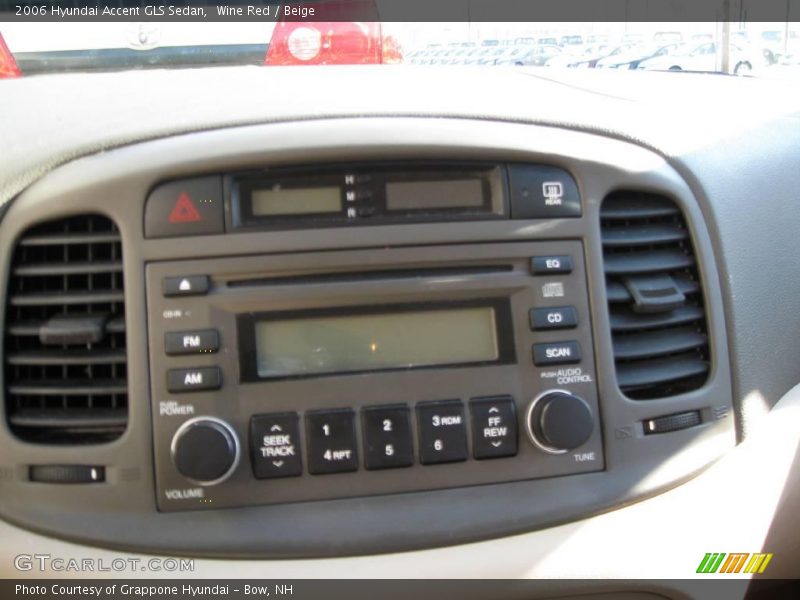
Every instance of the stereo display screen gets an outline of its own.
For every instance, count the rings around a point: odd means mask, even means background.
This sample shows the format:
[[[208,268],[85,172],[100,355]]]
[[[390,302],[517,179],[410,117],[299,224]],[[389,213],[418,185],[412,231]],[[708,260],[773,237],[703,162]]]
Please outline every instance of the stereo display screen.
[[[341,373],[451,365],[500,362],[504,351],[498,338],[498,316],[496,306],[468,306],[359,314],[331,314],[255,319],[253,323],[257,377],[262,378],[301,376],[329,373]]]

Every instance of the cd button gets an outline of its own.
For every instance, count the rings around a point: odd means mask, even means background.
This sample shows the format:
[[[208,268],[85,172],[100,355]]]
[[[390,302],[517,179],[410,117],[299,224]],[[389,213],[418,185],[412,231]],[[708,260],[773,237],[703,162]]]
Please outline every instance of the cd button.
[[[515,456],[517,452],[517,420],[514,400],[509,395],[499,397],[478,398],[470,400],[473,442],[473,454],[476,459],[483,459]]]
[[[252,416],[250,424],[251,450],[254,476],[259,479],[299,476],[302,472],[302,461],[299,440],[299,426],[297,413],[276,413]]]
[[[368,470],[407,467],[413,465],[413,444],[410,425],[409,407],[403,406],[382,406],[365,408],[362,413],[365,443],[365,465]]]
[[[531,309],[529,313],[530,325],[531,329],[536,331],[542,330],[568,329],[577,327],[577,310],[573,307],[551,307],[546,308],[541,308]]]
[[[308,444],[308,456],[309,472],[313,474],[325,474],[354,471],[358,470],[358,463],[354,422],[356,414],[350,409],[312,411],[306,414],[306,424]]]
[[[419,426],[420,448],[420,461],[423,465],[463,461],[467,459],[467,446],[466,429],[462,402],[456,400],[427,402],[416,405]]]

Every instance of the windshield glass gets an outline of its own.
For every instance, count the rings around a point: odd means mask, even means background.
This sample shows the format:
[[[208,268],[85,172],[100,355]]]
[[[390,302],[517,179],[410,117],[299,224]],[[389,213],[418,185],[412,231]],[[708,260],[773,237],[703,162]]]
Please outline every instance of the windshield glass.
[[[323,66],[345,64],[423,65],[432,67],[583,68],[646,71],[685,71],[782,78],[800,76],[800,24],[793,22],[693,22],[677,23],[643,22],[483,22],[479,21],[417,22],[382,20],[377,0],[335,0],[333,5],[359,6],[359,15],[370,14],[372,21],[342,21],[347,12],[332,12],[337,21],[306,20],[296,16],[285,17],[279,5],[264,5],[272,11],[269,17],[218,21],[212,12],[205,20],[181,19],[142,21],[116,18],[88,21],[54,18],[52,12],[40,20],[32,7],[18,8],[22,13],[0,12],[0,78],[33,76],[46,73],[72,71],[106,71],[157,68],[183,68],[234,65],[267,66]]]

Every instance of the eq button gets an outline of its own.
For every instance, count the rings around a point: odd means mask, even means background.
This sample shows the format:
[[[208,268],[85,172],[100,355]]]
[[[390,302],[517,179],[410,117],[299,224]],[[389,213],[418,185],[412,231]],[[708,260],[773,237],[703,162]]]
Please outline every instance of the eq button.
[[[165,334],[165,350],[167,355],[187,355],[203,353],[212,353],[217,351],[220,345],[218,331],[211,329],[207,330],[201,330],[177,332],[169,332]]]
[[[417,409],[420,443],[420,463],[425,464],[433,464],[464,461],[467,459],[467,442],[466,427],[462,402],[456,400],[446,400],[448,401],[428,402],[418,404]]]
[[[532,273],[536,275],[569,274],[573,269],[573,262],[571,257],[567,255],[562,255],[558,256],[548,256],[532,257],[531,264]]]

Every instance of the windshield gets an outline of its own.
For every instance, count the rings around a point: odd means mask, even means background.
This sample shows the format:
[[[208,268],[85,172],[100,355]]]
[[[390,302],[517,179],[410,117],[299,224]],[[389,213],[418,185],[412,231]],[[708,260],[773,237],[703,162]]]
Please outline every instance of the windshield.
[[[373,21],[334,21],[304,20],[296,15],[285,18],[277,5],[271,5],[269,18],[228,21],[182,19],[142,21],[112,18],[84,22],[48,17],[43,21],[35,18],[33,7],[25,7],[21,14],[0,12],[0,78],[35,76],[46,73],[76,71],[112,71],[155,68],[183,68],[239,65],[260,66],[324,66],[342,64],[383,64],[397,67],[419,65],[434,67],[470,66],[543,69],[576,67],[720,73],[760,77],[792,78],[800,76],[800,25],[793,22],[695,22],[677,23],[643,22],[577,22],[573,23],[460,21],[450,22],[417,22],[382,20],[379,10],[370,11]],[[374,0],[339,0],[349,6],[351,2],[375,8]]]

